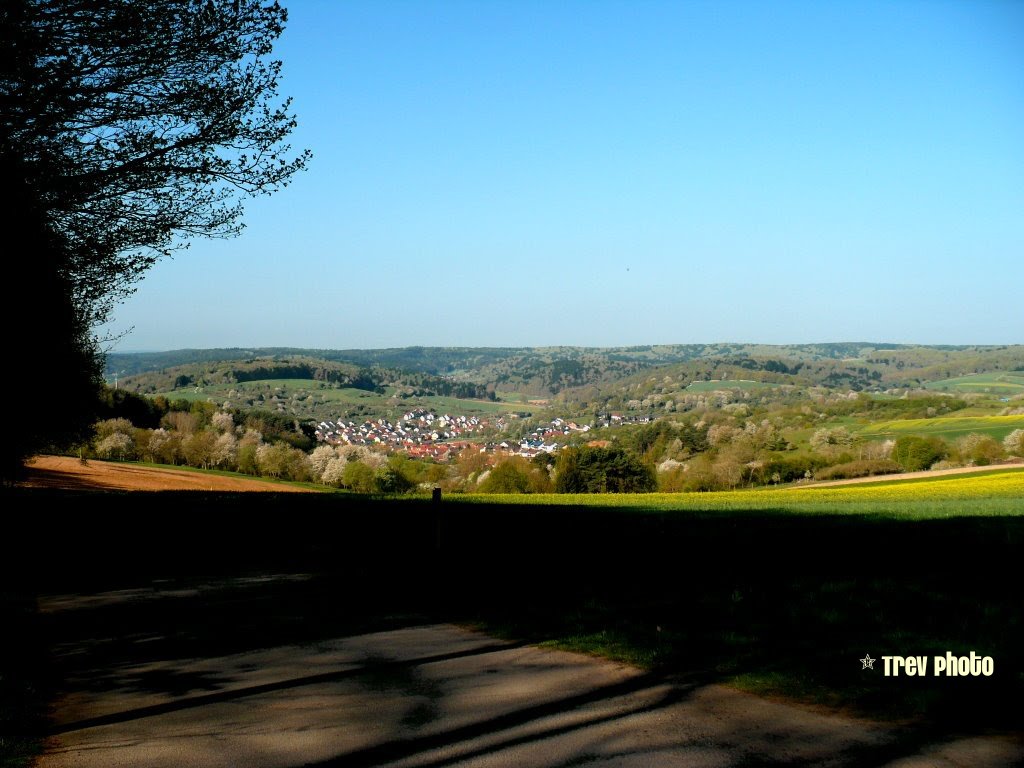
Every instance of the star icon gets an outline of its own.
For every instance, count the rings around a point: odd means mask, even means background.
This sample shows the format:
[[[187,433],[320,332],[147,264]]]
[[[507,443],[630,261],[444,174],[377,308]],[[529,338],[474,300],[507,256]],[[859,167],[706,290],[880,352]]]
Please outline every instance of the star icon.
[[[861,659],[860,660],[862,664],[862,669],[869,669],[873,670],[873,665],[876,659],[871,658],[869,654],[866,654],[865,658]]]

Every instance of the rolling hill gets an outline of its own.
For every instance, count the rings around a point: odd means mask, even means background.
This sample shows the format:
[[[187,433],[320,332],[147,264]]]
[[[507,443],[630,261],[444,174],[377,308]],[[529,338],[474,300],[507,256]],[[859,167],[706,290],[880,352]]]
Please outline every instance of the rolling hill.
[[[662,403],[722,390],[756,391],[760,388],[819,388],[840,392],[891,392],[900,388],[927,388],[959,393],[1016,394],[1024,385],[1024,346],[916,346],[859,342],[803,345],[708,344],[619,347],[440,348],[418,347],[369,350],[326,350],[287,348],[233,348],[142,353],[111,353],[107,360],[107,378],[128,391],[171,398],[203,399],[288,412],[300,418],[327,418],[340,408],[368,414],[386,412],[407,406],[458,408],[467,413],[488,413],[540,406],[548,401],[570,412],[624,409],[635,403]]]

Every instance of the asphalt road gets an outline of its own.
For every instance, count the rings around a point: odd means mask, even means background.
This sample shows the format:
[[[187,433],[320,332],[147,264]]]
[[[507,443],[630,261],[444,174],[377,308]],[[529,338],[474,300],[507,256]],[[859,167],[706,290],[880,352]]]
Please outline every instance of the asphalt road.
[[[162,638],[146,631],[103,634],[103,622],[93,622],[89,632],[72,633],[55,648],[67,681],[55,708],[52,731],[38,768],[162,768],[213,767],[284,768],[343,766],[692,766],[696,767],[770,765],[1007,766],[1023,759],[1022,743],[1002,737],[907,736],[899,727],[764,699],[717,684],[658,677],[609,661],[503,641],[451,625],[429,624],[296,643],[252,642],[252,648],[187,656],[158,648]],[[190,596],[189,590],[156,592],[144,589],[101,594],[53,596],[40,601],[43,613],[57,619],[129,605],[165,606]]]

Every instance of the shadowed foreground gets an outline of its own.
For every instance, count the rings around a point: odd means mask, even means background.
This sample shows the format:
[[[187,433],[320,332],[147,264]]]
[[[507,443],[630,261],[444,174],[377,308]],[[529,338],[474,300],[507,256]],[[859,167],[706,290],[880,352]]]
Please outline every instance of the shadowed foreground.
[[[58,702],[41,768],[131,766],[237,766],[288,768],[302,766],[474,766],[663,765],[728,766],[756,764],[856,765],[866,762],[914,766],[942,758],[982,766],[1006,765],[1019,755],[1020,745],[1007,738],[978,737],[921,745],[921,755],[900,739],[898,729],[848,717],[769,701],[698,679],[674,679],[583,656],[502,641],[449,625],[423,624],[309,642],[260,647],[259,637],[227,643],[220,652],[194,657],[176,654],[189,646],[157,633],[145,616],[178,611],[177,600],[202,613],[204,603],[259,602],[283,587],[279,597],[303,586],[303,578],[281,577],[206,585],[189,589],[142,589],[44,598],[40,606],[47,619],[70,630],[93,623],[85,615],[98,610],[122,627],[137,612],[139,632],[129,636],[68,639],[57,648],[67,687]]]
[[[29,533],[4,563],[13,592],[39,595],[39,614],[18,614],[50,648],[48,659],[32,661],[46,671],[53,708],[42,766],[102,766],[639,765],[1010,765],[1023,759],[1020,721],[1022,596],[1018,586],[1024,519],[1016,516],[917,521],[845,516],[794,517],[783,512],[676,514],[594,508],[451,506],[300,494],[132,494],[92,496],[35,491],[9,497]],[[996,674],[988,678],[889,678],[859,669],[863,654],[937,653],[980,651],[996,658]],[[547,640],[639,661],[648,671],[529,645]],[[730,682],[822,705],[778,703],[737,691]],[[491,627],[511,642],[453,627],[452,620]],[[13,652],[31,662],[33,644]],[[58,510],[47,517],[28,512],[41,507]]]

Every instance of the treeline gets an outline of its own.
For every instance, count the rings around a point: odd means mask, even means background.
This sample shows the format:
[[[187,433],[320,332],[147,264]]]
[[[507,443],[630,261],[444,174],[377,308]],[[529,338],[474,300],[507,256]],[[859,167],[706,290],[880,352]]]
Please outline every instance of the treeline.
[[[867,440],[841,426],[817,427],[806,442],[797,443],[794,433],[803,429],[792,413],[757,418],[744,403],[733,403],[678,420],[664,419],[648,424],[616,429],[609,444],[654,470],[657,489],[665,492],[723,490],[815,480],[845,479],[937,468],[991,465],[1015,456],[1024,456],[1024,430],[1016,429],[1000,441],[986,434],[969,434],[954,441],[909,435],[895,440]],[[919,403],[904,401],[898,407],[911,414],[936,408],[931,398],[923,397]],[[958,401],[944,397],[937,402],[959,409]]]
[[[748,378],[763,383],[822,387],[857,392],[876,392],[895,387],[916,387],[926,382],[979,371],[1015,370],[1024,367],[1024,346],[984,347],[906,347],[898,345],[842,344],[773,346],[763,345],[720,344],[716,345],[669,345],[617,348],[409,348],[385,350],[188,350],[148,355],[111,355],[110,371],[123,373],[150,367],[150,371],[122,380],[121,386],[141,392],[156,393],[180,388],[281,378],[317,381],[379,393],[392,386],[404,397],[440,395],[472,399],[493,399],[495,388],[542,397],[556,395],[567,404],[618,410],[627,402],[659,394],[678,403],[691,382]],[[189,361],[185,364],[152,370],[153,365]]]
[[[304,450],[310,450],[314,446],[313,427],[281,413],[251,409],[220,409],[208,402],[169,398],[164,396],[144,397],[127,391],[106,388],[101,399],[100,422],[115,419],[127,420],[135,428],[152,429],[167,426],[177,418],[170,414],[187,413],[195,417],[199,426],[207,426],[215,414],[222,411],[229,414],[234,422],[244,428],[257,430],[269,440],[280,441]]]
[[[279,379],[291,379],[317,381],[330,383],[345,387],[380,393],[385,392],[384,387],[375,377],[374,372],[367,369],[361,369],[354,371],[304,363],[293,364],[281,363],[274,363],[266,365],[244,368],[233,368],[227,371],[226,375],[234,383]]]
[[[440,396],[467,399],[496,400],[494,388],[487,385],[418,373],[411,373],[403,372],[393,384],[398,388],[397,395],[401,398],[431,396]]]
[[[447,396],[468,399],[495,399],[493,387],[479,383],[456,380],[450,377],[378,367],[369,368],[312,359],[293,359],[277,360],[256,358],[216,366],[202,365],[182,366],[156,372],[150,372],[131,377],[120,382],[120,388],[141,393],[154,393],[199,386],[217,385],[285,379],[327,383],[336,386],[383,394],[389,386],[397,388],[399,396]]]
[[[421,373],[414,373],[384,368],[362,368],[354,370],[308,363],[287,364],[277,363],[255,367],[230,369],[227,374],[234,382],[244,382],[281,379],[292,379],[316,381],[383,394],[389,386],[399,388],[399,396],[447,396],[466,399],[494,399],[493,389],[481,384]]]
[[[829,416],[862,416],[871,420],[904,419],[914,419],[925,418],[952,413],[966,408],[969,404],[963,399],[946,395],[921,395],[910,398],[890,398],[886,399],[874,398],[862,394],[855,398],[843,400],[830,404],[821,411]]]
[[[121,390],[107,390],[104,415],[85,453],[107,459],[137,460],[231,470],[265,477],[313,482],[363,493],[397,493],[439,486],[448,492],[517,493],[618,493],[710,491],[807,481],[862,477],[934,468],[994,464],[1013,456],[1024,457],[1024,429],[1015,429],[1002,440],[983,434],[969,434],[954,441],[911,435],[894,440],[866,440],[843,426],[812,426],[828,416],[842,416],[876,410],[885,416],[960,410],[963,400],[926,395],[905,400],[836,399],[818,404],[819,411],[804,405],[787,412],[756,415],[748,403],[736,402],[709,406],[685,417],[620,428],[565,440],[555,453],[542,453],[531,460],[518,456],[496,455],[471,446],[450,462],[438,463],[362,447],[317,444],[312,438],[312,427],[279,413],[219,409],[210,403],[138,396]],[[609,435],[609,440],[593,440],[595,434]]]

